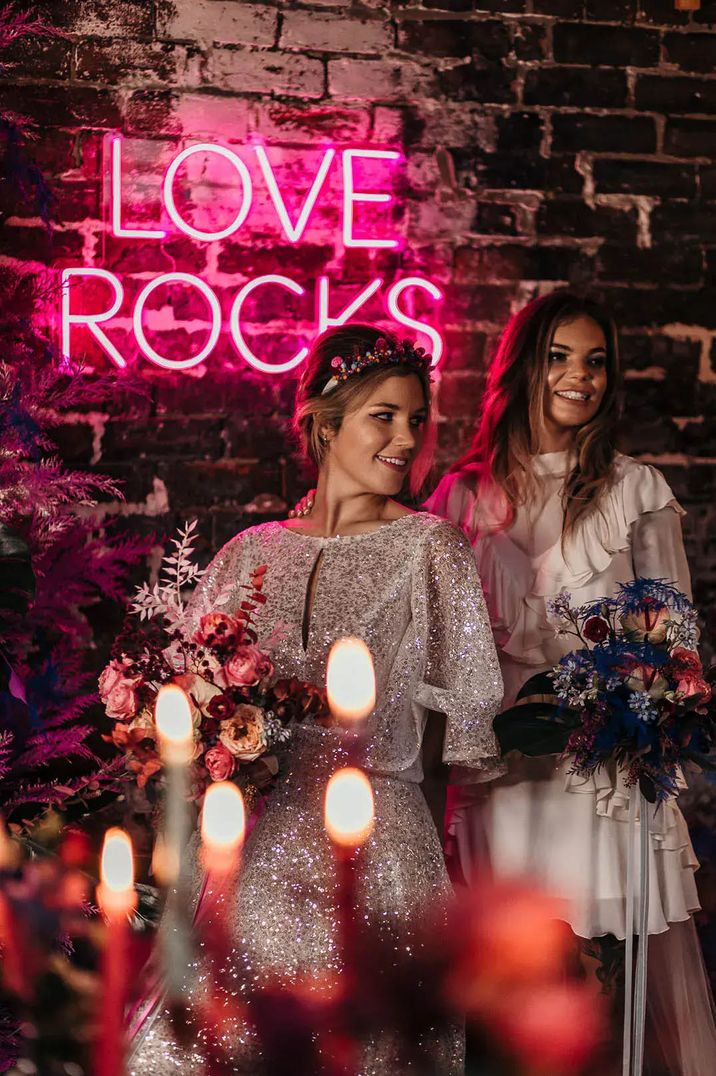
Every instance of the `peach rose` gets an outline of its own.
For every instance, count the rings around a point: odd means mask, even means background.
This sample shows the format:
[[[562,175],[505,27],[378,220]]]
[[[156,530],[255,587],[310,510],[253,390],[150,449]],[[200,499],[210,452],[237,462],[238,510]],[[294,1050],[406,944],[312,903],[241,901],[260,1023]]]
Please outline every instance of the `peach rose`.
[[[203,716],[208,716],[208,705],[215,696],[221,693],[221,689],[214,684],[193,673],[186,673],[174,677],[172,682],[178,685],[189,697],[192,715],[192,721],[195,729],[199,727]]]
[[[225,664],[223,668],[223,676],[228,685],[243,687],[256,685],[263,679],[271,676],[273,672],[273,666],[269,658],[255,646],[248,645],[239,647],[234,654]]]
[[[127,667],[113,659],[103,671],[99,679],[99,692],[103,702],[108,716],[118,720],[127,720],[135,714],[138,704],[136,688],[141,681],[141,676],[131,677],[127,675]]]
[[[244,762],[255,761],[264,752],[266,744],[264,732],[263,711],[258,707],[247,704],[240,704],[231,718],[220,723],[219,742],[236,758]]]
[[[666,636],[668,623],[671,619],[671,613],[667,606],[663,605],[645,603],[644,607],[636,612],[624,615],[621,619],[621,623],[624,629],[636,639],[650,642],[656,644],[663,642]]]
[[[704,702],[708,701],[711,696],[711,687],[700,677],[691,673],[687,673],[678,679],[674,695],[675,700],[681,700],[697,696],[702,696]]]
[[[193,641],[201,645],[213,645],[217,643],[226,643],[232,635],[237,638],[241,635],[241,630],[236,619],[228,614],[214,611],[201,617],[198,628],[194,634]]]
[[[212,781],[221,781],[229,779],[234,772],[235,766],[234,757],[224,745],[220,743],[208,750],[204,756],[204,763]]]

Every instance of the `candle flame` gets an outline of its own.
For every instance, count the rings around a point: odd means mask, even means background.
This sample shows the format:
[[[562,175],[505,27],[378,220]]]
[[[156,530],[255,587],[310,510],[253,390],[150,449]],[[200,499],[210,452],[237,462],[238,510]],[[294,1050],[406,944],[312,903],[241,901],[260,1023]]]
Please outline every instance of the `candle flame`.
[[[329,705],[332,713],[339,720],[347,722],[356,722],[368,717],[375,705],[376,695],[375,676],[371,652],[362,640],[355,638],[341,638],[333,645],[328,659],[327,672],[327,692]]]
[[[114,827],[107,831],[104,841],[101,859],[101,877],[102,885],[114,893],[119,893],[132,888],[134,883],[134,872],[132,844],[128,835],[121,829]]]
[[[155,720],[160,740],[160,747],[165,761],[174,764],[190,761],[192,752],[193,726],[190,702],[187,695],[178,685],[170,684],[161,687],[157,695],[155,710]]]
[[[355,768],[343,768],[335,773],[328,782],[325,798],[325,825],[329,836],[334,843],[347,848],[356,848],[363,844],[371,835],[374,824],[374,805],[372,787],[365,773]]]
[[[245,830],[245,809],[242,795],[238,788],[229,781],[215,782],[209,786],[204,799],[201,828],[202,842],[206,850],[232,852],[236,850],[243,842]]]

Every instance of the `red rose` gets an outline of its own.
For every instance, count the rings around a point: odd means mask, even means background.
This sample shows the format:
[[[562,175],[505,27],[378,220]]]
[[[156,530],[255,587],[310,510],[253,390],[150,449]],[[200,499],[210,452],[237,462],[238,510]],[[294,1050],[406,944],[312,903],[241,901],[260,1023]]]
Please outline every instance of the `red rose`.
[[[677,685],[673,695],[676,700],[681,700],[692,697],[701,696],[704,703],[711,698],[711,688],[700,676],[687,673],[677,677]]]
[[[677,647],[671,652],[669,664],[677,677],[682,674],[687,673],[697,676],[701,675],[703,670],[701,661],[697,652],[681,647]]]
[[[218,744],[206,751],[204,758],[204,763],[212,781],[221,781],[226,780],[233,774],[235,767],[234,759],[230,753],[223,744]]]
[[[227,645],[232,638],[235,640],[241,636],[242,631],[236,619],[228,614],[220,612],[211,612],[201,617],[198,628],[193,637],[193,641],[201,645],[213,646],[218,645]]]
[[[604,640],[609,635],[609,625],[606,620],[599,616],[593,616],[588,618],[584,626],[583,632],[585,637],[591,642],[598,643]]]

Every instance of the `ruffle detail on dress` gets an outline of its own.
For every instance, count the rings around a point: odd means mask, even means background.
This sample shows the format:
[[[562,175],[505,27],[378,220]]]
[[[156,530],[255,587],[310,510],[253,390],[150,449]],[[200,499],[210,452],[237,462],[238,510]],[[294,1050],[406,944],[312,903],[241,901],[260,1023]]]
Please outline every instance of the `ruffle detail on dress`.
[[[602,817],[607,817],[626,824],[628,820],[631,788],[626,784],[624,771],[615,767],[601,766],[590,777],[564,771],[564,790],[569,793],[592,795],[595,799],[596,814]],[[653,812],[650,821],[650,832],[655,851],[683,852],[682,867],[690,867],[694,869],[698,866],[684,822],[675,797],[670,797]],[[680,790],[688,787],[680,771],[677,776],[677,786]]]
[[[605,572],[616,554],[628,549],[630,528],[643,514],[658,511],[670,505],[680,514],[684,514],[667,482],[657,469],[618,454],[615,461],[617,479],[598,508],[582,521],[563,547],[560,539],[535,561],[533,581],[523,589],[501,562],[499,556],[499,539],[506,536],[492,536],[479,544],[479,569],[487,590],[493,589],[499,606],[498,626],[502,629],[497,641],[503,651],[518,662],[537,666],[552,665],[553,658],[549,651],[555,636],[555,628],[548,618],[545,601],[565,589],[573,595],[576,604],[585,599],[578,594],[590,581]],[[490,601],[491,614],[495,613],[495,602]]]
[[[619,454],[615,458],[616,481],[597,509],[584,519],[565,544],[564,554],[559,542],[544,554],[538,563],[533,592],[536,596],[553,597],[563,588],[576,591],[582,588],[595,576],[600,575],[605,571],[616,554],[629,548],[629,534],[631,526],[644,514],[658,511],[670,505],[681,514],[686,514],[675,499],[673,492],[661,473],[651,466]]]

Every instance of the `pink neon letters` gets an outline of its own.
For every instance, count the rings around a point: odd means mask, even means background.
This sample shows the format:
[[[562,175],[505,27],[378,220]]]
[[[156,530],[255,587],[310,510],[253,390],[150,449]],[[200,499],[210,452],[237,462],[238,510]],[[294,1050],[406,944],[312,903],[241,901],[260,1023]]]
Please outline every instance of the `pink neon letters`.
[[[394,198],[385,188],[391,169],[402,156],[397,151],[368,148],[323,148],[312,174],[311,184],[299,205],[293,193],[288,205],[267,148],[259,144],[242,148],[243,156],[224,145],[204,141],[184,147],[172,158],[161,184],[162,219],[154,226],[142,227],[132,224],[123,189],[123,138],[116,134],[108,138],[107,151],[110,230],[115,237],[161,243],[177,231],[200,243],[219,243],[249,226],[255,205],[271,206],[280,233],[290,244],[325,242],[327,236],[310,223],[318,205],[330,195],[338,177],[343,181],[339,204],[343,222],[338,236],[332,235],[338,260],[342,249],[384,250],[398,247],[398,237],[376,234],[375,215],[359,220],[360,205],[388,206]],[[174,271],[155,276],[143,286],[130,311],[125,308],[125,291],[119,277],[107,269],[92,265],[62,270],[61,351],[69,366],[73,360],[73,328],[83,326],[103,352],[120,368],[127,362],[111,338],[109,322],[130,326],[142,356],[163,369],[187,370],[209,359],[222,330],[222,311],[217,294],[207,282],[193,273]],[[392,321],[426,337],[437,363],[444,348],[438,329],[415,316],[414,299],[419,294],[438,304],[443,294],[432,280],[407,276],[387,286],[379,275],[367,280],[348,301],[331,302],[332,279],[323,274],[315,281],[313,316],[316,334],[351,319],[379,294]],[[231,304],[227,326],[234,348],[250,366],[266,374],[279,374],[296,368],[304,359],[309,348],[302,346],[290,358],[272,362],[256,354],[247,339],[246,327],[251,323],[249,298],[261,289],[273,289],[273,299],[286,291],[307,304],[306,317],[310,318],[310,303],[304,283],[277,273],[260,275],[240,284]],[[186,164],[195,156],[194,165],[222,162],[237,192],[226,219],[200,227],[177,204],[177,188],[186,177]],[[172,306],[158,307],[158,292],[165,287],[193,289],[205,299],[208,312],[202,346],[191,355],[172,356],[162,353],[153,341],[162,331],[174,326]],[[101,280],[108,290],[107,304],[98,303],[96,286],[89,301],[81,282]],[[390,212],[381,212],[382,228],[390,227]],[[338,157],[339,168],[328,186],[329,175]],[[367,179],[368,174],[376,177],[373,186]]]

